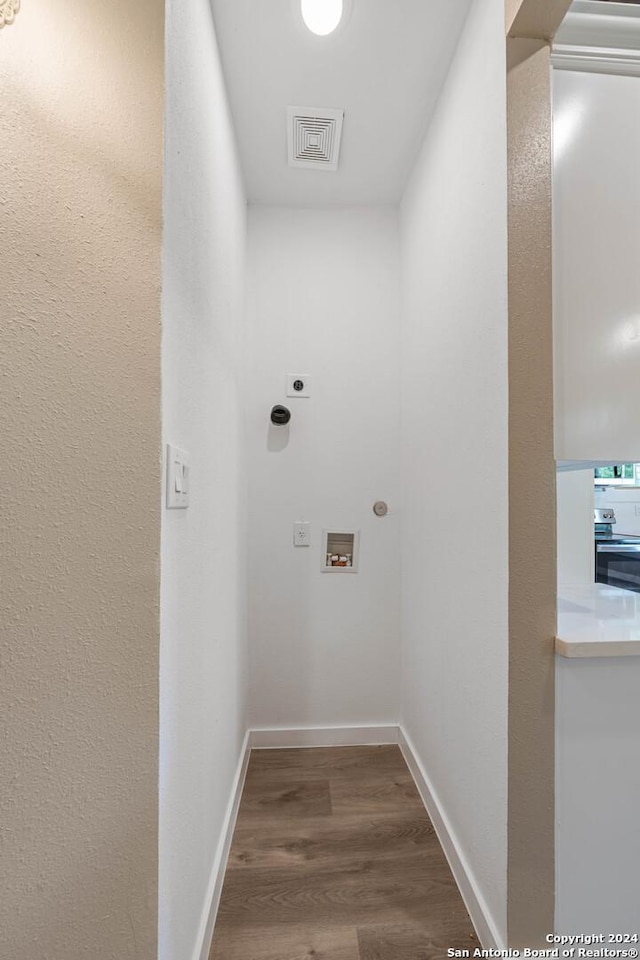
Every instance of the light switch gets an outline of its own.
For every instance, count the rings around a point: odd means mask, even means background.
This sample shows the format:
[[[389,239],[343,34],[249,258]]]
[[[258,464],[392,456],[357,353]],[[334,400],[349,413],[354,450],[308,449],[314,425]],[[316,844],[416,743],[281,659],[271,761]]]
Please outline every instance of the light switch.
[[[167,448],[167,469],[166,484],[167,496],[166,505],[167,509],[181,509],[189,507],[189,454],[168,443]]]

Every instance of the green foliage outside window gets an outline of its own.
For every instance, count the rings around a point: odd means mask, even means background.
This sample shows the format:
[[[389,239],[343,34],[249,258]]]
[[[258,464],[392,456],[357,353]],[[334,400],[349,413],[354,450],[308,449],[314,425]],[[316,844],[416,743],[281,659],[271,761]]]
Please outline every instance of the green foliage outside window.
[[[621,464],[598,468],[594,470],[595,479],[622,480],[633,480],[635,476],[635,466],[632,462],[631,464]]]
[[[595,485],[610,486],[640,487],[640,463],[629,463],[625,464],[617,464],[594,469],[594,481]]]

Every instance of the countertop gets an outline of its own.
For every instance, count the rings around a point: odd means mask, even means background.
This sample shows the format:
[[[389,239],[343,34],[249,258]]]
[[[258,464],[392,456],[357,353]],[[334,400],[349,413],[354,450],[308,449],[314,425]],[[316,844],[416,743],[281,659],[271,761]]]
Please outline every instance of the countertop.
[[[557,653],[564,657],[605,657],[640,656],[640,594],[603,584],[595,583],[587,585],[564,585],[559,588],[557,634],[555,648]]]

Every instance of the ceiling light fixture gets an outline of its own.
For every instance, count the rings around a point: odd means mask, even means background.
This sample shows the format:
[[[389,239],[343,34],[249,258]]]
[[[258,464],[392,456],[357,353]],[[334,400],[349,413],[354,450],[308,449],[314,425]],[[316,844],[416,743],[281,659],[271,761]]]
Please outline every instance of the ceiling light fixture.
[[[0,0],[0,28],[12,24],[20,8],[20,0]]]
[[[301,0],[301,6],[302,16],[306,25],[310,31],[319,36],[325,36],[331,33],[338,27],[343,15],[343,0]]]

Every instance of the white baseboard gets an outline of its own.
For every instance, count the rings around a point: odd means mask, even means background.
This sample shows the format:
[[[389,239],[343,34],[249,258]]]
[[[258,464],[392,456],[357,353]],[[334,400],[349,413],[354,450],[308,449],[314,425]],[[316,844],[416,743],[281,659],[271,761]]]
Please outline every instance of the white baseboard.
[[[250,731],[247,731],[244,738],[227,808],[220,839],[212,868],[193,956],[193,960],[208,960],[224,879],[230,849],[250,756]]]
[[[377,726],[358,726],[290,728],[257,728],[250,731],[250,745],[252,749],[285,748],[329,746],[344,746],[397,744],[399,728],[395,725]]]
[[[506,949],[493,918],[483,897],[450,823],[440,803],[428,776],[417,755],[410,739],[401,726],[398,738],[399,745],[433,825],[461,894],[470,917],[483,948]]]

